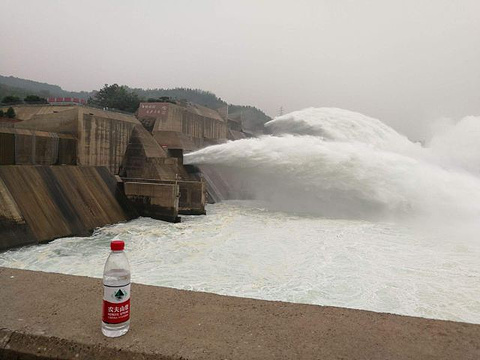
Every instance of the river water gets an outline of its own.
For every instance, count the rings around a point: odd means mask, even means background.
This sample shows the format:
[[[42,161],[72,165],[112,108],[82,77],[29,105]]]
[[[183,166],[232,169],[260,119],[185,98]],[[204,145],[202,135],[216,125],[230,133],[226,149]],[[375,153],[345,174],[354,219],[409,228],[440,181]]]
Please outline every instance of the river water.
[[[132,280],[140,283],[254,298],[346,307],[441,319],[480,323],[480,117],[467,117],[444,127],[424,146],[412,142],[380,121],[358,113],[334,108],[311,108],[276,118],[266,125],[271,135],[208,147],[185,156],[185,163],[213,167],[220,177],[229,180],[231,195],[247,194],[256,201],[227,201],[207,206],[207,216],[183,216],[179,225],[144,218],[98,229],[92,237],[60,239],[45,245],[29,247],[0,254],[0,266],[101,277],[110,239],[124,239],[132,267]]]
[[[415,230],[390,223],[332,219],[267,210],[260,202],[228,201],[208,206],[206,216],[183,216],[183,223],[175,224],[144,218],[98,229],[92,237],[59,239],[48,244],[23,248],[0,254],[0,266],[96,277],[101,277],[105,260],[108,254],[109,240],[122,239],[126,241],[126,248],[132,268],[132,280],[139,283],[253,298],[345,307],[416,316],[480,323],[480,264],[480,249],[470,242],[461,243],[437,236],[421,235]]]

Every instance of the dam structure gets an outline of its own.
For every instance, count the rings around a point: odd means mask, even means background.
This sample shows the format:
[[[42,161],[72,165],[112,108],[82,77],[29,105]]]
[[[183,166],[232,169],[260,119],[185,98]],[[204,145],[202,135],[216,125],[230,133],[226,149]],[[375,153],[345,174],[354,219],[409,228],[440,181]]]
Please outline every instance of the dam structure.
[[[0,185],[1,238],[14,242],[0,244],[5,248],[42,242],[64,235],[66,239],[0,253],[0,287],[7,304],[0,308],[0,359],[97,358],[146,359],[479,359],[480,323],[478,315],[478,246],[467,237],[455,238],[450,233],[421,235],[398,225],[358,217],[390,211],[390,219],[405,209],[416,218],[435,209],[476,216],[480,189],[478,180],[438,168],[430,156],[375,120],[330,108],[295,114],[270,124],[273,135],[227,143],[224,138],[215,140],[218,144],[196,152],[156,141],[151,128],[127,114],[130,125],[91,121],[87,142],[82,131],[59,132],[26,125],[27,120],[10,122],[4,128],[1,150]],[[122,339],[105,339],[100,333],[101,270],[111,238],[125,239],[132,267],[132,321],[130,330]],[[173,222],[184,213],[202,213],[206,190],[212,183],[217,195],[229,198],[251,193],[269,202],[270,210],[262,203],[235,201],[208,205],[209,216],[187,217],[185,223],[175,224],[144,218],[127,220],[138,216],[167,217]],[[445,182],[454,186],[455,195],[467,188],[469,198],[442,197]],[[107,140],[125,151],[121,160],[100,145]],[[89,238],[69,237],[90,232],[94,227],[121,222],[97,229]],[[103,117],[105,110],[82,108],[94,117]],[[208,166],[215,178],[210,185],[204,168]],[[192,173],[193,167],[201,168],[204,180]],[[306,205],[320,213],[303,215]],[[123,142],[122,127],[128,130],[128,142]],[[61,107],[46,108],[42,112],[61,111]],[[191,116],[185,110],[176,122]],[[439,199],[450,201],[442,206],[432,200]],[[84,120],[74,119],[74,130]],[[440,183],[419,181],[427,177]],[[176,129],[179,135],[189,127]],[[201,116],[195,126],[202,127]]]
[[[222,118],[218,112],[195,104],[180,102],[170,103],[142,103],[136,116],[130,114],[78,104],[54,105],[14,105],[15,120],[0,118],[0,235],[0,250],[23,245],[39,243],[67,236],[85,236],[98,227],[142,216],[178,223],[182,214],[197,215],[205,214],[207,184],[203,178],[189,172],[183,165],[183,152],[195,150],[207,145],[225,142],[228,134],[227,118]],[[232,131],[238,133],[239,124],[231,121]]]
[[[228,115],[228,107],[223,108],[216,111],[204,106],[183,101],[166,100],[161,102],[149,102],[141,103],[137,112],[137,117],[161,147],[172,157],[177,158],[180,164],[184,165],[183,158],[184,154],[210,146],[224,143],[230,140],[239,140],[252,136],[243,131],[241,117],[233,117]],[[200,168],[187,166],[188,171],[194,179],[202,179],[205,183],[208,202],[215,202],[229,197],[229,187],[222,175],[213,168],[206,166]],[[186,213],[198,213],[195,211]]]

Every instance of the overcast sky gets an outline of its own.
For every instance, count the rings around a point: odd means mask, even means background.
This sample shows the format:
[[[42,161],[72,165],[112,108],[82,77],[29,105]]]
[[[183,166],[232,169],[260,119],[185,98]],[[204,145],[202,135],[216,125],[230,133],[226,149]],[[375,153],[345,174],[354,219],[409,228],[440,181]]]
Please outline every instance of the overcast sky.
[[[80,1],[26,0],[0,0],[0,73],[59,85],[68,90],[89,90],[101,88],[105,83],[116,83],[145,88],[166,87],[192,87],[211,91],[230,103],[255,105],[271,116],[277,115],[281,106],[288,112],[308,107],[331,106],[359,111],[378,118],[412,138],[422,138],[427,134],[429,122],[443,116],[458,118],[465,115],[480,115],[480,0],[258,0],[254,1],[174,0],[166,1],[84,0]]]

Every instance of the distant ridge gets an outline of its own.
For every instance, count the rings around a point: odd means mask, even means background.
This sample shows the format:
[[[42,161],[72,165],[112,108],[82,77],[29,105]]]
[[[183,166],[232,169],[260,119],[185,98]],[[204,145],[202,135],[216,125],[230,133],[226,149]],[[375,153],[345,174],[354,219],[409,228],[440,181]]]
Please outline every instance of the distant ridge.
[[[129,89],[138,95],[142,101],[152,101],[161,97],[168,97],[179,100],[182,99],[216,110],[228,106],[229,116],[243,119],[244,129],[252,131],[263,131],[263,125],[272,119],[258,108],[246,105],[237,105],[229,104],[211,92],[199,89],[180,88],[166,89],[159,88],[153,89],[129,88]],[[37,95],[45,98],[52,97],[74,97],[88,100],[95,92],[88,92],[84,91],[76,92],[64,90],[60,86],[19,78],[12,76],[4,76],[0,75],[0,101],[4,96],[13,95],[23,98],[29,95]]]
[[[11,76],[4,76],[0,75],[0,98],[9,95],[15,95],[23,98],[27,95],[36,95],[44,97],[75,97],[84,99],[88,99],[93,93],[84,91],[78,92],[68,91],[63,89],[59,86],[15,77]]]

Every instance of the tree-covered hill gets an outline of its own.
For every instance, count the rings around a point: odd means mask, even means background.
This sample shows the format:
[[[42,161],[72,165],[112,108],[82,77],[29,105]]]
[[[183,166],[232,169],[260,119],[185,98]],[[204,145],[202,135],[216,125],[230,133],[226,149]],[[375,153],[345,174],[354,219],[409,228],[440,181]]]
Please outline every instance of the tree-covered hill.
[[[99,104],[96,95],[100,94],[107,89],[108,85],[98,91],[88,92],[84,91],[78,92],[67,91],[58,86],[10,76],[4,76],[0,75],[0,100],[7,96],[16,96],[23,99],[29,95],[36,95],[43,98],[54,97],[75,97],[85,99],[90,99],[91,103],[112,108],[119,108],[119,110],[134,112],[136,107],[132,104],[136,98],[137,105],[139,101],[155,101],[166,97],[176,100],[186,100],[215,110],[228,106],[230,116],[243,119],[244,129],[254,132],[262,131],[264,123],[272,119],[257,107],[230,104],[218,97],[214,93],[198,89],[181,88],[165,89],[160,88],[154,89],[131,88],[127,86],[119,86],[115,84],[117,89],[114,93],[121,93],[122,97],[127,97],[129,100],[128,106],[124,106],[118,105],[118,99],[114,99],[106,105]]]
[[[15,96],[23,99],[25,97],[30,94],[32,93],[27,90],[22,88],[19,88],[10,86],[0,83],[0,100],[8,96]]]
[[[93,93],[84,91],[79,92],[69,91],[63,89],[59,86],[15,77],[11,76],[4,76],[0,75],[0,98],[10,95],[15,95],[23,98],[28,95],[36,95],[47,98],[48,97],[74,97],[84,99],[88,99]]]

